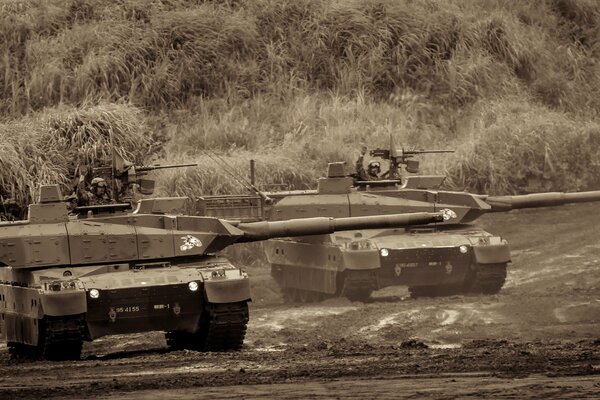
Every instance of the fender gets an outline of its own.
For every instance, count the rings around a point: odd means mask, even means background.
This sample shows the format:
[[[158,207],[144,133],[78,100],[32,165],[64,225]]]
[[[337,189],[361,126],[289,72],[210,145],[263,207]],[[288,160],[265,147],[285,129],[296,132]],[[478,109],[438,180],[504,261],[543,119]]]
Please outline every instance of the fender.
[[[204,282],[205,293],[208,302],[213,303],[229,303],[245,301],[251,301],[249,278],[244,278],[242,279],[212,280],[208,280]]]
[[[481,264],[493,264],[506,263],[511,261],[510,251],[507,242],[495,245],[473,246],[474,255],[476,263]]]

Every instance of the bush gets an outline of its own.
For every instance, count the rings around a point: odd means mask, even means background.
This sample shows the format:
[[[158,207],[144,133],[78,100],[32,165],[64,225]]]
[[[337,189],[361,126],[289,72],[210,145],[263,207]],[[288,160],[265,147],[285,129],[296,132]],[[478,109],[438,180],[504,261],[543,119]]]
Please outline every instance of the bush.
[[[72,181],[83,168],[87,168],[110,165],[112,157],[111,138],[119,154],[133,162],[139,163],[153,151],[151,140],[144,127],[144,118],[139,110],[132,106],[120,105],[101,105],[75,110],[66,108],[50,109],[19,121],[0,124],[0,190],[23,206],[30,202],[39,184],[61,184],[65,193],[69,193],[73,190]]]
[[[498,117],[462,147],[448,167],[449,185],[458,189],[468,189],[479,193],[502,194],[548,191],[572,191],[590,189],[597,189],[600,183],[600,125],[592,122],[583,122],[565,118],[560,114],[546,111],[537,107],[533,109],[522,103],[517,105],[511,105],[512,111],[506,109],[506,104],[497,104],[489,111]]]

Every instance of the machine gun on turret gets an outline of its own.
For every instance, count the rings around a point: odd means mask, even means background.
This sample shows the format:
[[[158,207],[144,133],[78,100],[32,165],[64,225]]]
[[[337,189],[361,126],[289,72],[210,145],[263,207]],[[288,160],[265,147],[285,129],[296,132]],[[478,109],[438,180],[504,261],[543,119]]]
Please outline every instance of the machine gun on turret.
[[[423,150],[425,149],[415,150],[395,149],[391,149],[375,149],[370,151],[369,153],[371,157],[377,157],[385,160],[389,160],[390,164],[388,171],[381,174],[381,177],[389,179],[400,179],[399,169],[401,165],[405,165],[406,171],[410,173],[419,173],[419,161],[411,159],[416,155],[429,154],[454,153],[454,150]]]
[[[401,183],[400,167],[405,164],[405,170],[410,173],[419,173],[419,161],[411,159],[414,157],[423,154],[430,154],[453,153],[455,150],[426,150],[422,149],[416,150],[405,150],[404,148],[398,149],[396,146],[392,135],[390,135],[390,143],[389,148],[379,148],[368,151],[371,158],[366,171],[364,168],[363,158],[366,152],[366,146],[362,145],[361,155],[356,163],[356,170],[353,176],[355,180],[355,185],[360,186],[377,186],[396,185]],[[389,165],[387,170],[382,171],[381,165],[381,161],[387,161],[384,163]]]
[[[140,193],[144,195],[149,195],[153,193],[155,185],[154,180],[141,178],[150,172],[155,170],[197,166],[197,163],[176,164],[162,165],[158,164],[137,166],[121,157],[118,153],[114,153],[112,165],[93,168],[92,173],[94,177],[109,178],[105,179],[110,182],[113,198],[113,202],[117,203],[130,202],[132,199],[132,193],[133,185],[137,185]]]

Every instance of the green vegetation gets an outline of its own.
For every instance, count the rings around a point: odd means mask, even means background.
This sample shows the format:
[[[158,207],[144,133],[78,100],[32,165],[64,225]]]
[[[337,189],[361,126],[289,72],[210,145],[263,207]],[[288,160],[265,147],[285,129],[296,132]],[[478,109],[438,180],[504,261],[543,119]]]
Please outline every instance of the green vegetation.
[[[286,0],[122,0],[4,0],[0,8],[0,188],[11,195],[25,198],[34,182],[57,180],[68,185],[68,177],[81,162],[101,162],[106,156],[107,130],[112,130],[124,154],[137,159],[153,155],[170,161],[195,160],[203,167],[162,173],[159,186],[164,193],[191,194],[242,191],[239,185],[208,156],[220,155],[238,172],[246,171],[249,158],[257,158],[260,183],[288,182],[294,189],[312,186],[328,161],[346,160],[351,164],[360,141],[373,146],[386,146],[391,132],[398,143],[410,147],[457,148],[454,156],[424,156],[425,171],[449,172],[449,186],[496,193],[597,188],[600,165],[600,96],[600,4],[594,0],[538,0],[520,3],[508,0],[368,0],[364,1]]]

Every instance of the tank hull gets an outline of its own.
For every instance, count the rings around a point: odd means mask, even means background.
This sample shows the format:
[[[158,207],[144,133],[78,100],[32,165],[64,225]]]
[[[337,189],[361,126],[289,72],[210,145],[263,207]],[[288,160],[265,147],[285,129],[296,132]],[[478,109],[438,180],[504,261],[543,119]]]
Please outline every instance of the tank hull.
[[[506,276],[506,267],[510,259],[508,244],[502,239],[474,226],[467,226],[427,229],[360,230],[330,235],[315,236],[305,239],[271,240],[264,244],[264,249],[271,266],[272,275],[282,290],[286,299],[296,301],[310,301],[332,296],[344,296],[354,300],[366,300],[372,291],[391,286],[408,286],[412,297],[475,293],[496,294],[504,283]]]
[[[107,335],[154,331],[165,331],[169,347],[177,349],[214,350],[240,349],[244,338],[248,317],[248,303],[250,299],[249,279],[246,274],[222,258],[208,256],[192,263],[172,265],[168,263],[142,264],[114,264],[80,267],[55,268],[21,271],[7,267],[0,269],[0,333],[5,335],[13,358],[79,359],[83,341],[90,341]]]

